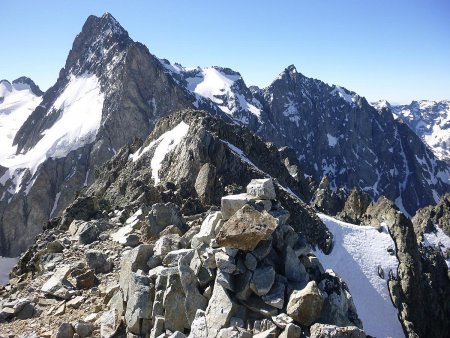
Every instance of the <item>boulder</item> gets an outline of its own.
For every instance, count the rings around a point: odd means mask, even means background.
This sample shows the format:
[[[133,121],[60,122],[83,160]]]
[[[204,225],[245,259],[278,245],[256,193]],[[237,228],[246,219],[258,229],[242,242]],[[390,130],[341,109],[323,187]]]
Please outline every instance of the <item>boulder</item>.
[[[191,244],[191,248],[198,248],[204,244],[210,245],[211,240],[215,239],[218,230],[220,230],[219,226],[220,222],[221,224],[222,216],[221,212],[215,212],[209,214],[201,224],[200,230],[197,234],[192,237]]]
[[[55,335],[55,338],[70,338],[74,337],[75,331],[73,327],[70,323],[65,322],[60,325]]]
[[[206,315],[205,311],[198,309],[200,310],[197,310],[193,321],[191,325],[191,329],[190,333],[189,338],[208,338],[208,331],[206,319]]]
[[[169,252],[177,250],[180,248],[180,241],[181,239],[179,235],[173,234],[175,235],[165,235],[158,239],[155,244],[154,246],[153,253],[154,251],[154,256],[159,257],[162,259],[166,256]]]
[[[302,331],[300,327],[292,323],[288,323],[285,328],[278,338],[300,338],[302,333]]]
[[[150,235],[154,236],[158,236],[167,226],[172,225],[177,226],[184,234],[185,230],[184,220],[182,216],[179,208],[176,204],[172,203],[157,203],[153,204],[151,209],[147,216],[148,225],[149,225],[148,231]]]
[[[260,241],[268,239],[278,226],[277,220],[266,211],[260,212],[250,205],[245,205],[240,209],[227,221],[223,225],[216,238],[216,242],[221,246],[230,247],[246,251],[253,251],[257,246]]]
[[[90,244],[97,240],[100,233],[100,231],[96,225],[90,222],[86,222],[81,225],[77,232],[78,238],[80,243],[83,244]]]
[[[184,331],[184,328],[189,328],[188,322],[185,311],[185,296],[178,272],[178,268],[175,272],[167,276],[167,280],[166,289],[164,293],[163,304],[165,311],[165,329],[173,332],[178,331]]]
[[[268,293],[262,296],[262,300],[267,304],[276,308],[281,309],[283,308],[284,304],[285,289],[285,285],[283,283],[279,282],[275,282],[272,287]]]
[[[324,302],[324,296],[317,286],[314,280],[307,284],[305,288],[301,290],[295,290],[291,295],[287,307],[287,314],[294,319],[295,322],[301,325],[309,326],[317,320],[320,316]]]
[[[92,336],[91,335],[95,328],[94,324],[89,322],[77,322],[74,327],[76,332],[79,336],[81,338],[88,338],[86,337]]]
[[[49,242],[47,245],[47,252],[50,253],[62,253],[63,249],[64,251],[64,247],[63,244],[58,240],[54,240],[56,241]]]
[[[267,294],[273,286],[275,279],[275,269],[271,266],[264,266],[258,268],[254,271],[253,276],[250,283],[250,288],[255,294],[259,296],[263,296]]]
[[[95,250],[90,250],[86,252],[85,256],[87,264],[96,274],[99,273],[107,273],[111,271],[113,267],[113,262],[110,260],[108,258],[105,254],[99,251]]]
[[[221,202],[221,206],[222,218],[225,220],[229,219],[232,216],[248,202],[256,199],[255,196],[246,193],[242,193],[244,194],[230,195],[222,197]]]
[[[250,183],[248,184],[246,188],[247,194],[257,197],[257,199],[266,200],[272,200],[276,199],[276,195],[275,190],[272,179],[268,178],[269,179],[252,179]]]
[[[108,311],[104,312],[100,318],[100,337],[103,338],[110,338],[114,337],[121,323],[120,316],[117,315],[116,310],[113,309]]]
[[[150,284],[149,278],[140,271],[133,273],[128,286],[128,299],[125,311],[125,321],[129,331],[135,334],[139,335],[143,334],[146,326],[150,331],[150,324],[152,317],[152,309],[153,305],[152,301],[153,299],[152,294],[154,291],[154,286]]]
[[[226,291],[216,280],[214,287],[213,293],[206,310],[206,318],[208,337],[216,337],[221,328],[223,328],[227,326],[231,317],[233,317],[237,309],[237,305],[233,301]]]
[[[68,290],[64,286],[64,282],[68,280],[65,278],[67,278],[71,270],[70,266],[63,266],[55,271],[51,278],[45,282],[43,286],[41,287],[41,291],[45,293],[56,297],[63,298],[68,298]]]
[[[284,267],[284,274],[287,279],[293,282],[308,282],[308,275],[305,268],[292,248],[288,246],[285,250]]]
[[[214,191],[216,174],[216,170],[215,166],[209,163],[205,163],[200,169],[197,176],[194,186],[196,192],[201,202],[206,205],[212,204],[214,196]]]
[[[338,218],[343,220],[343,221],[355,224],[360,224],[363,218],[363,216],[371,202],[370,195],[362,191],[359,187],[353,188],[344,205],[343,209],[337,216]]]
[[[342,327],[326,324],[320,324],[318,323],[311,326],[310,331],[310,337],[313,338],[366,338],[364,331],[355,326],[350,326]]]

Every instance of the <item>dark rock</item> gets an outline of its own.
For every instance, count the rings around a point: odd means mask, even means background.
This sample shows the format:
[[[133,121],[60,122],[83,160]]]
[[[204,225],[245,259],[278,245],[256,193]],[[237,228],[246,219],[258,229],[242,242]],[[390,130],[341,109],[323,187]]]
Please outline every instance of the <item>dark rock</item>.
[[[360,224],[363,218],[363,216],[371,202],[370,196],[359,188],[355,187],[350,193],[346,201],[343,210],[336,216],[346,222],[356,224]]]
[[[89,250],[85,255],[87,264],[96,274],[101,273],[107,273],[111,271],[113,267],[113,263],[112,261],[108,259],[106,255],[99,251],[93,250]]]

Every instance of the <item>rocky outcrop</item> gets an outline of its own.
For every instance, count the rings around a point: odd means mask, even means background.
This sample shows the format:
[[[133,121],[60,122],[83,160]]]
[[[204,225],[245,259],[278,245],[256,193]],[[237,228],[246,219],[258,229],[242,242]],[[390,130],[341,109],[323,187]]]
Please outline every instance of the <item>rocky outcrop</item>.
[[[345,196],[345,192],[341,190],[341,191],[336,192],[331,189],[330,183],[330,179],[325,175],[320,182],[319,186],[315,192],[313,197],[311,203],[318,211],[331,215],[335,215],[343,209],[344,205]]]
[[[367,209],[371,202],[370,196],[362,191],[358,188],[354,188],[350,193],[346,201],[343,210],[336,217],[343,220],[343,221],[355,224],[360,224]]]
[[[136,212],[112,209],[105,203],[99,203],[99,213],[89,220],[73,220],[68,229],[61,221],[59,226],[47,229],[21,259],[7,288],[0,290],[1,298],[9,300],[0,304],[0,319],[2,323],[2,334],[32,334],[43,336],[115,337],[119,336],[164,337],[298,337],[309,332],[324,332],[324,328],[314,331],[314,323],[330,324],[324,327],[351,325],[362,328],[346,285],[330,271],[325,272],[303,236],[277,201],[278,196],[272,179],[257,179],[249,182],[246,189],[251,198],[227,220],[250,216],[242,214],[243,209],[250,207],[256,224],[266,224],[259,217],[270,217],[270,230],[254,228],[254,242],[251,246],[241,245],[248,240],[237,238],[223,246],[219,243],[226,225],[222,217],[222,210],[214,210],[190,216],[173,212],[179,205],[165,204],[172,211],[162,213],[161,218],[172,215],[159,225],[161,231],[146,239],[140,235],[142,242],[134,248],[117,242],[117,238],[128,232],[142,235],[148,225],[145,220],[159,216],[154,214],[162,206],[142,204]],[[110,224],[99,228],[98,240],[88,244],[80,242],[71,233],[87,224]],[[175,214],[186,220],[186,227],[176,228],[171,223]],[[56,247],[55,242],[60,243],[63,248],[56,253],[41,248]],[[101,260],[109,267],[105,269],[100,265]],[[21,299],[25,293],[29,298]],[[76,214],[66,210],[66,214]]]
[[[434,206],[429,206],[418,210],[412,220],[417,237],[422,237],[423,233],[426,232],[428,233],[435,230],[435,226],[440,227],[444,233],[448,236],[450,236],[450,192],[442,197],[439,203]]]
[[[383,222],[387,227],[396,247],[396,253],[399,263],[397,274],[390,275],[389,288],[394,305],[398,308],[405,334],[411,337],[422,337],[426,336],[439,337],[444,337],[448,334],[450,327],[450,322],[445,314],[449,312],[450,288],[450,281],[447,274],[448,268],[441,253],[431,248],[424,248],[418,244],[413,225],[410,220],[397,210],[394,203],[383,197],[378,202],[369,206],[365,216],[368,221],[374,224]],[[431,307],[424,307],[423,304],[429,304]]]

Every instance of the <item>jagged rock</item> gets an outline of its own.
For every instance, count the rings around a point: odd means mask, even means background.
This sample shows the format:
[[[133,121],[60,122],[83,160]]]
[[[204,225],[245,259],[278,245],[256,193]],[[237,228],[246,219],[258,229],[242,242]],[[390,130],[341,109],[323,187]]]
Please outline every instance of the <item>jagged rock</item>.
[[[163,304],[165,311],[165,329],[173,332],[176,331],[183,331],[184,329],[189,327],[187,317],[186,319],[185,304],[185,296],[178,272],[176,268],[176,272],[168,275],[167,280],[167,284],[166,289],[164,293]]]
[[[77,232],[78,237],[81,244],[90,244],[97,240],[100,233],[100,231],[96,225],[90,222],[86,222],[81,225]]]
[[[344,199],[342,194],[338,194],[333,191],[330,186],[330,181],[328,177],[324,176],[321,181],[318,188],[315,193],[312,201],[312,205],[318,210],[324,213],[331,215],[335,215],[343,209],[344,205]]]
[[[202,295],[200,293],[198,289],[196,276],[190,265],[194,257],[194,251],[190,251],[190,252],[180,258],[178,262],[178,269],[180,277],[181,284],[183,288],[185,296],[185,301],[184,306],[189,327],[191,325],[195,318],[197,310],[205,310],[208,304],[207,299]]]
[[[237,269],[236,265],[233,258],[228,255],[224,252],[219,251],[215,253],[216,267],[221,271],[229,274],[233,274]]]
[[[156,236],[168,226],[171,225],[175,225],[184,233],[186,229],[185,228],[184,221],[179,208],[176,204],[172,203],[157,203],[152,205],[150,212],[148,214],[147,219],[149,226],[148,231],[151,236]]]
[[[283,331],[278,338],[300,338],[302,333],[302,331],[300,327],[292,323],[288,323]]]
[[[275,269],[271,266],[258,267],[254,272],[250,284],[250,288],[255,294],[259,296],[263,296],[267,294],[273,286],[275,279]]]
[[[93,324],[89,322],[77,322],[74,326],[76,332],[79,336],[81,338],[86,338],[90,336],[92,336],[91,335],[95,328],[94,324]]]
[[[146,332],[146,328],[150,329],[150,325],[152,318],[152,309],[153,305],[152,300],[153,298],[152,293],[154,286],[150,284],[149,278],[138,271],[137,273],[132,273],[128,286],[128,298],[125,313],[125,321],[129,331],[135,334],[140,335]]]
[[[154,255],[155,256],[159,257],[164,258],[169,252],[174,251],[179,249],[181,240],[180,236],[176,235],[165,235],[158,239],[155,244],[153,249]]]
[[[355,326],[350,326],[342,327],[326,324],[320,324],[318,323],[311,326],[310,330],[311,338],[330,338],[328,337],[337,338],[366,338],[364,331]]]
[[[219,224],[222,220],[222,216],[221,212],[215,212],[208,215],[202,223],[200,230],[197,234],[192,237],[191,246],[193,248],[199,248],[203,244],[210,244],[211,240],[215,239],[217,233],[220,228]]]
[[[163,265],[169,267],[177,267],[178,265],[179,260],[183,257],[191,253],[193,254],[194,250],[192,249],[179,249],[170,252],[166,255],[162,261]]]
[[[88,265],[90,269],[94,270],[95,273],[107,273],[111,271],[113,267],[113,263],[112,261],[108,259],[106,255],[99,251],[93,250],[88,250],[85,255],[87,264]]]
[[[380,196],[376,202],[369,205],[363,217],[363,222],[365,225],[369,225],[379,228],[381,223],[386,223],[387,225],[395,223],[396,215],[398,209],[394,202],[388,199],[384,196]]]
[[[191,331],[189,337],[190,338],[208,338],[208,330],[205,311],[199,309],[199,310],[196,311],[195,317],[191,325]]]
[[[251,333],[241,328],[235,327],[227,327],[229,328],[224,328],[220,330],[216,337],[217,338],[250,338],[252,337]]]
[[[270,317],[275,316],[278,314],[278,310],[275,308],[263,302],[261,298],[253,294],[246,300],[242,302],[245,307],[252,311],[265,317]]]
[[[56,333],[55,338],[70,338],[74,337],[75,331],[73,327],[70,323],[62,323],[59,327],[57,332]]]
[[[164,331],[164,317],[160,316],[154,316],[154,324],[152,329],[151,330],[150,334],[150,338],[155,338],[160,336]]]
[[[221,328],[225,327],[229,322],[230,318],[234,316],[237,307],[227,292],[216,280],[212,296],[209,302],[205,313],[207,326],[208,337],[216,337]]]
[[[324,302],[324,296],[317,286],[315,282],[312,281],[307,284],[305,288],[301,290],[294,290],[289,299],[287,307],[287,314],[294,319],[296,323],[306,326],[308,326],[318,319],[321,313]]]
[[[230,195],[222,197],[221,202],[221,211],[223,220],[227,220],[231,217],[240,209],[246,204],[250,201],[257,199],[255,196],[247,194],[246,192],[242,194],[234,195]]]
[[[194,187],[196,192],[200,199],[202,203],[207,205],[213,202],[214,195],[214,191],[216,175],[216,170],[215,166],[209,163],[205,163],[200,169],[197,176]]]
[[[233,281],[232,275],[230,273],[224,272],[218,269],[216,273],[216,279],[219,284],[226,289],[231,291],[235,291],[235,287]]]
[[[69,297],[68,290],[64,286],[64,282],[71,271],[71,268],[68,266],[63,266],[55,271],[51,278],[45,282],[41,289],[42,292],[58,297],[67,299]]]
[[[254,255],[251,253],[247,253],[245,257],[245,261],[244,262],[247,269],[254,271],[256,268],[258,262]]]
[[[74,308],[76,309],[80,307],[85,301],[85,297],[81,296],[76,296],[76,297],[72,299],[66,303],[66,306],[70,308]]]
[[[275,282],[272,287],[268,293],[262,296],[262,300],[267,304],[276,308],[281,309],[283,308],[284,304],[285,289],[285,285],[283,283],[279,282]]]
[[[293,319],[286,314],[285,313],[281,313],[281,314],[272,317],[272,320],[276,326],[282,329],[283,329],[289,324],[293,322]]]
[[[265,211],[260,212],[250,205],[245,205],[240,209],[229,219],[225,222],[216,238],[217,243],[222,246],[235,248],[246,251],[253,251],[261,240],[266,240],[271,235],[278,225],[278,223],[275,218]]]
[[[412,220],[414,227],[415,232],[418,239],[422,237],[424,233],[436,232],[435,226],[440,227],[447,236],[450,236],[450,193],[446,193],[441,199],[437,205],[433,206],[429,206],[418,210]]]
[[[246,188],[247,192],[247,194],[257,197],[257,199],[266,200],[272,200],[276,199],[276,195],[272,179],[252,179]]]
[[[242,274],[236,275],[235,278],[235,294],[238,299],[243,300],[247,300],[250,296],[251,295],[250,282],[252,278],[253,275],[250,269]]]
[[[295,252],[292,248],[288,246],[285,250],[284,263],[284,274],[288,280],[295,282],[308,282],[308,275],[305,268],[298,258],[297,254]]]
[[[115,335],[120,326],[120,316],[118,317],[116,313],[116,310],[113,309],[108,311],[104,312],[100,318],[100,334],[101,338],[113,338]]]
[[[50,253],[60,253],[64,250],[64,246],[62,244],[58,239],[47,244],[47,252]]]
[[[16,316],[16,317],[21,320],[24,320],[32,318],[36,313],[36,309],[34,305],[28,302],[23,306],[24,307],[20,310],[18,312],[16,308],[17,315]],[[1,313],[0,316],[1,318]]]
[[[270,252],[272,248],[272,239],[270,236],[269,239],[265,240],[259,242],[255,249],[255,250],[252,251],[253,256],[254,256],[260,261],[262,261]]]
[[[278,331],[276,327],[269,329],[262,332],[258,333],[252,336],[255,338],[276,338],[278,334],[277,334],[278,332],[276,331]]]
[[[124,246],[134,247],[138,246],[141,242],[140,241],[140,236],[134,233],[128,233],[130,234],[126,234],[121,238],[120,238],[118,242]]]
[[[355,224],[360,224],[363,218],[363,216],[371,202],[370,196],[359,188],[355,186],[350,193],[345,203],[343,210],[339,213],[338,213],[337,217],[347,222]]]
[[[178,331],[175,332],[168,337],[169,338],[186,338],[186,336],[182,333]]]
[[[76,278],[75,279],[75,287],[78,289],[89,289],[93,287],[98,281],[95,275],[93,270],[91,270],[83,271],[79,273],[76,270],[72,272],[72,277]]]

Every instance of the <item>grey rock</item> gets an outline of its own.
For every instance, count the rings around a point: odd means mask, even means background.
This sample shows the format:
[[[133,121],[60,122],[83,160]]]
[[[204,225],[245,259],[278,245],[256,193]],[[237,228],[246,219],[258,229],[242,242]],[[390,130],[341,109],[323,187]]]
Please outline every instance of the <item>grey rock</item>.
[[[221,207],[222,219],[227,220],[246,204],[250,201],[257,199],[255,196],[244,193],[245,194],[231,195],[222,197],[221,202]]]
[[[184,331],[184,329],[189,327],[187,318],[184,310],[185,306],[185,295],[181,284],[180,277],[177,270],[177,273],[172,274],[168,276],[167,281],[167,287],[164,293],[163,304],[165,311],[165,329],[173,332],[176,331]]]
[[[179,208],[176,204],[172,203],[168,203],[164,204],[160,203],[152,204],[152,207],[147,217],[147,219],[149,226],[148,230],[151,235],[156,236],[168,226],[171,225],[175,225],[184,233],[186,229],[185,228],[184,221]]]
[[[311,338],[326,338],[330,337],[337,338],[366,338],[364,331],[355,326],[350,326],[342,327],[326,324],[320,324],[318,323],[311,326],[310,330]]]
[[[251,253],[247,253],[245,257],[245,261],[244,262],[247,269],[254,271],[256,268],[258,262],[255,256]]]
[[[190,338],[208,338],[208,329],[206,319],[206,315],[205,311],[199,309],[199,310],[196,311],[195,317],[191,325],[191,331],[189,337]]]
[[[255,294],[259,296],[263,296],[267,294],[273,286],[275,279],[275,269],[271,266],[258,267],[254,272],[250,284],[250,288]]]
[[[107,273],[111,271],[113,267],[113,263],[112,261],[108,259],[106,255],[99,251],[93,250],[88,250],[85,255],[87,264],[88,265],[90,269],[94,270],[95,273]]]
[[[255,250],[252,251],[252,254],[260,261],[262,261],[270,252],[272,248],[272,238],[269,238],[269,239],[259,242],[255,249]]]
[[[346,201],[343,209],[337,216],[338,218],[343,220],[346,222],[356,224],[360,224],[367,209],[371,202],[370,195],[362,191],[359,187],[354,187],[350,193]]]
[[[119,327],[120,323],[120,316],[117,316],[116,310],[113,309],[108,311],[104,312],[100,318],[100,334],[101,338],[113,338],[116,333]]]
[[[252,179],[246,188],[247,192],[247,194],[255,196],[259,199],[264,200],[272,200],[276,199],[276,195],[272,179]]]
[[[178,265],[179,260],[183,257],[192,253],[193,255],[194,250],[192,249],[178,249],[180,250],[175,250],[168,253],[164,258],[162,262],[164,266],[171,267],[177,267]]]
[[[197,234],[193,236],[191,243],[191,248],[199,248],[202,244],[210,245],[211,241],[216,237],[217,232],[220,228],[219,224],[222,220],[222,216],[221,212],[215,212],[209,214],[201,224],[200,230]]]
[[[79,336],[81,338],[88,338],[86,337],[92,336],[91,335],[95,328],[94,324],[89,322],[77,322],[74,327],[76,332]]]
[[[82,224],[77,233],[78,233],[79,241],[82,244],[90,244],[97,240],[100,233],[100,231],[96,225],[90,222],[87,222]]]
[[[184,291],[185,297],[185,301],[184,306],[188,323],[190,327],[195,318],[197,310],[205,310],[208,304],[207,299],[202,295],[200,293],[198,289],[198,285],[196,276],[193,270],[191,269],[190,264],[194,256],[194,252],[192,249],[189,253],[181,257],[178,262],[178,269],[182,286]]]
[[[154,324],[152,329],[151,330],[150,334],[150,338],[155,338],[160,336],[164,331],[164,317],[160,316],[155,316],[154,319]]]
[[[59,327],[55,335],[55,338],[71,338],[74,336],[75,332],[74,328],[73,327],[70,323],[62,323]]]
[[[284,305],[285,291],[285,286],[283,283],[279,282],[275,282],[272,287],[268,293],[262,296],[262,300],[267,304],[276,308],[281,309],[282,309]]]
[[[154,256],[160,257],[163,258],[170,252],[176,250],[178,250],[180,246],[180,241],[181,239],[179,235],[167,235],[163,236],[157,240],[154,246]]]
[[[219,251],[215,253],[215,255],[216,265],[218,269],[225,273],[232,274],[236,272],[237,268],[233,258],[228,255],[224,252]]]
[[[141,324],[142,320],[151,320],[152,316],[153,299],[152,294],[153,285],[150,285],[149,278],[138,271],[137,273],[132,273],[128,287],[128,298],[125,313],[125,321],[130,332],[138,335],[143,334]]]
[[[219,338],[251,338],[252,334],[246,330],[243,329],[238,327],[227,327],[229,328],[224,328],[220,330],[216,337]]]
[[[216,280],[218,284],[219,284],[226,289],[231,291],[235,291],[235,289],[232,276],[230,273],[224,272],[222,270],[218,269],[216,273]]]
[[[137,246],[141,243],[140,240],[140,236],[134,233],[130,233],[125,235],[120,239],[120,244],[121,244],[126,247],[128,246],[133,248]]]
[[[284,313],[280,313],[279,315],[275,316],[272,317],[272,320],[276,326],[282,329],[285,329],[287,325],[293,322],[293,319],[286,314]]]
[[[216,170],[215,166],[209,163],[205,163],[200,169],[197,176],[194,186],[196,192],[202,203],[207,205],[212,204],[214,196],[214,192],[216,175]]]
[[[228,325],[230,318],[234,316],[237,306],[232,300],[225,289],[216,281],[214,288],[213,293],[205,313],[207,326],[208,337],[214,337],[219,333],[220,329]]]
[[[282,333],[280,334],[279,338],[299,338],[301,337],[302,331],[300,327],[292,323],[288,323]]]
[[[295,282],[304,282],[308,280],[308,275],[305,268],[298,258],[294,250],[290,247],[286,247],[285,251],[284,268],[284,274],[288,280]]]
[[[250,310],[256,313],[265,317],[270,317],[275,316],[278,314],[278,310],[275,308],[263,302],[260,297],[257,296],[253,294],[246,300],[242,302],[245,307]]]
[[[178,331],[177,331],[173,333],[168,337],[171,338],[186,338],[186,336],[182,333]]]
[[[42,292],[58,297],[65,298],[69,298],[68,291],[64,285],[67,277],[72,269],[68,266],[63,266],[55,271],[50,279],[45,282],[41,289]]]
[[[250,297],[251,293],[250,284],[253,274],[250,270],[249,270],[242,274],[240,274],[235,276],[235,292],[236,298],[237,298],[241,300],[246,300]]]
[[[64,250],[64,246],[63,245],[58,239],[47,244],[47,252],[52,253],[60,253]]]

